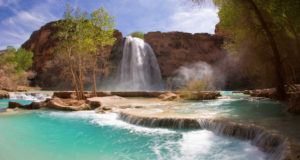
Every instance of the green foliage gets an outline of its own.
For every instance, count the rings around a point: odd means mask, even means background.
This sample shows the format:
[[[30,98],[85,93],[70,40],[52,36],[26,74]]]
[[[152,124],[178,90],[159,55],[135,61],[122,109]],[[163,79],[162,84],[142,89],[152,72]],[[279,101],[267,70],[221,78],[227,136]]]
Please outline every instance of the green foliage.
[[[32,71],[27,71],[32,64],[33,60],[32,61],[33,53],[22,48],[19,48],[17,51],[14,47],[8,46],[6,51],[2,54],[0,56],[0,89],[8,90],[12,91],[16,90],[18,85],[28,85],[29,83],[28,79],[34,77],[35,75]]]
[[[14,68],[14,69],[13,73],[18,74],[20,74],[30,68],[33,62],[32,57],[33,59],[33,53],[22,48],[20,48],[17,50],[14,48],[10,46],[8,46],[7,49],[0,58],[0,68],[2,68],[4,66],[13,66]]]
[[[90,16],[88,12],[81,12],[80,7],[75,10],[68,4],[65,11],[63,20],[59,21],[56,25],[59,29],[55,36],[59,41],[56,45],[55,51],[56,51],[58,57],[67,61],[69,68],[73,81],[74,87],[76,91],[80,90],[81,97],[79,97],[80,100],[83,96],[85,74],[91,70],[93,74],[93,79],[95,79],[95,73],[99,70],[103,73],[109,71],[105,68],[108,66],[108,54],[104,51],[104,47],[108,45],[112,45],[116,39],[115,39],[113,35],[114,31],[114,17],[109,16],[109,13],[102,7],[95,11],[90,14]],[[98,65],[98,63],[102,63],[102,65]],[[96,84],[94,80],[94,87]],[[99,69],[98,66],[102,66]]]
[[[229,52],[238,54],[241,58],[244,64],[247,69],[246,74],[252,77],[252,81],[262,87],[271,87],[276,85],[278,78],[278,70],[276,70],[276,65],[280,65],[274,62],[275,59],[273,47],[276,46],[280,52],[279,57],[284,66],[281,69],[284,74],[284,78],[287,83],[291,83],[298,81],[295,76],[295,68],[299,68],[299,64],[294,60],[300,58],[300,36],[299,38],[300,30],[300,2],[292,0],[288,0],[284,1],[280,0],[249,0],[245,1],[239,0],[214,0],[214,3],[220,7],[219,14],[220,22],[219,26],[230,33],[229,37],[229,41],[225,43],[225,48],[229,50]],[[268,35],[260,19],[251,2],[252,2],[256,5],[273,37],[276,43],[272,45],[270,41],[270,35]]]
[[[116,39],[114,36],[113,37],[115,22],[114,24],[115,18],[111,16],[110,16],[108,12],[102,7],[101,8],[91,13],[90,23],[91,25],[93,36],[94,34],[93,38],[96,45],[99,46],[103,47],[107,45],[112,45]]]
[[[180,89],[180,94],[183,99],[192,100],[196,100],[200,99],[199,96],[201,96],[201,92],[211,89],[210,81],[210,77],[206,77],[205,79],[200,80],[198,79],[187,82],[185,86]]]
[[[134,32],[130,34],[132,37],[136,37],[144,40],[144,34],[141,32],[138,31]]]

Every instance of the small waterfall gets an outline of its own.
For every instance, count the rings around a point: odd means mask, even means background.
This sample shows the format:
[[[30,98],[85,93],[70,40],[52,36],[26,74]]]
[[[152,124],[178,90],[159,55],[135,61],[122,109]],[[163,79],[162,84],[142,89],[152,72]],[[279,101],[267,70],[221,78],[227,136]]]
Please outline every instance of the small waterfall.
[[[20,99],[33,101],[37,102],[44,101],[48,98],[51,98],[52,97],[52,93],[37,93],[21,92],[10,92],[9,95],[9,99]]]
[[[217,134],[223,135],[251,141],[251,143],[270,155],[269,159],[280,160],[286,159],[290,156],[289,142],[284,138],[276,134],[269,132],[262,128],[252,125],[248,125],[240,123],[219,120],[207,119],[199,119],[177,118],[167,118],[145,117],[139,116],[127,114],[128,113],[121,112],[119,116],[124,121],[129,123],[143,126],[154,127],[164,127],[178,129],[204,129],[212,131]]]
[[[142,39],[129,36],[127,36],[125,40],[123,51],[123,55],[120,63],[118,67],[118,71],[116,81],[117,79],[116,85],[112,88],[116,88],[113,90],[124,91],[148,91],[163,90],[163,83],[159,66],[154,52],[150,45],[143,40]]]

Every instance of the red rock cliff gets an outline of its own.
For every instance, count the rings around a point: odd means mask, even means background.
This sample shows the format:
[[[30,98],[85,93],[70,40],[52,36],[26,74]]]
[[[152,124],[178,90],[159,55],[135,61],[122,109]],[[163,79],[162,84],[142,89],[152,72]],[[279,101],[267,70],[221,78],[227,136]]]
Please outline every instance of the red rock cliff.
[[[52,79],[54,78],[48,76],[52,74],[57,75],[58,74],[54,74],[59,72],[59,68],[52,68],[51,71],[45,69],[46,63],[54,59],[53,47],[54,47],[56,42],[58,41],[54,38],[54,34],[57,32],[58,28],[53,25],[53,24],[57,22],[51,22],[43,26],[38,30],[32,33],[31,37],[22,45],[22,48],[33,52],[34,54],[33,60],[33,64],[31,69],[37,73],[37,75],[33,82],[34,85],[38,85],[43,88],[47,88],[51,89],[55,87],[59,82],[56,81],[60,79],[58,78]],[[115,30],[114,35],[117,39],[118,40],[122,38],[122,33],[117,30]],[[112,46],[106,46],[105,49],[107,53],[110,53],[112,49]],[[47,72],[55,72],[53,73],[46,73]]]
[[[150,32],[145,35],[145,41],[151,45],[157,56],[158,62],[160,66],[163,77],[172,76],[173,72],[181,66],[185,64],[197,62],[202,61],[212,64],[223,58],[225,56],[225,52],[222,48],[223,41],[223,37],[221,36],[204,33],[197,33],[195,34],[179,32],[170,32],[166,33],[158,32]]]

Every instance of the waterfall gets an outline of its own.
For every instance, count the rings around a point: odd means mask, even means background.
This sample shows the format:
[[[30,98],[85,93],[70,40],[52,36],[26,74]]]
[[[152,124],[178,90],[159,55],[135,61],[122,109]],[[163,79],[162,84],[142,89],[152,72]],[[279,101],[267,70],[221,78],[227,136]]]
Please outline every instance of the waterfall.
[[[124,91],[155,91],[163,89],[163,83],[159,66],[154,52],[150,45],[143,40],[142,39],[129,36],[127,36],[124,44],[123,51],[123,55],[118,67],[118,71],[116,79],[116,85],[112,88],[116,88],[113,90]]]

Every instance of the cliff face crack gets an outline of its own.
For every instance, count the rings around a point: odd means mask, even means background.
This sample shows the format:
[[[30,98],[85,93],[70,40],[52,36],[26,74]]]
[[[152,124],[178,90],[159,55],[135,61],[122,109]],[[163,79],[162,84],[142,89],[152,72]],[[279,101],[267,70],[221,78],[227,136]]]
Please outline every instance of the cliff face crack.
[[[177,129],[204,129],[209,130],[215,133],[220,135],[233,137],[245,140],[249,140],[252,144],[256,146],[270,156],[270,159],[280,160],[285,159],[289,159],[290,151],[289,147],[290,145],[287,139],[274,133],[272,133],[263,128],[257,126],[234,122],[222,120],[210,119],[204,119],[182,118],[175,118],[148,116],[150,117],[136,115],[125,112],[121,112],[119,115],[120,119],[128,123],[138,125],[150,127],[163,127]]]

